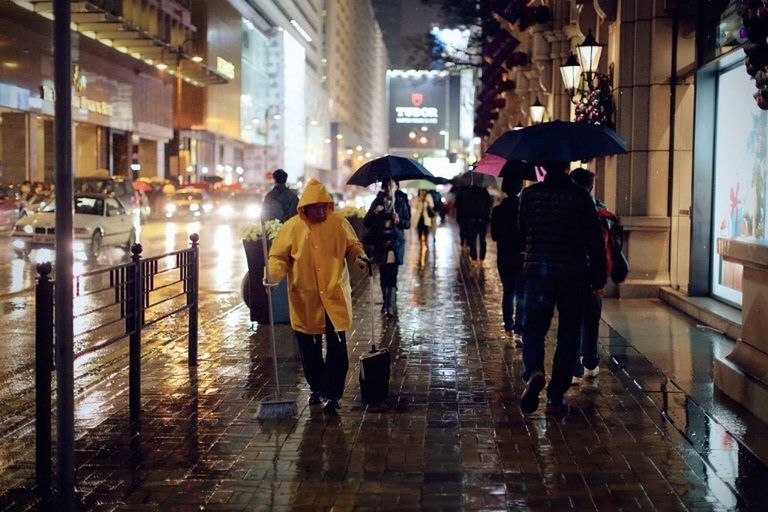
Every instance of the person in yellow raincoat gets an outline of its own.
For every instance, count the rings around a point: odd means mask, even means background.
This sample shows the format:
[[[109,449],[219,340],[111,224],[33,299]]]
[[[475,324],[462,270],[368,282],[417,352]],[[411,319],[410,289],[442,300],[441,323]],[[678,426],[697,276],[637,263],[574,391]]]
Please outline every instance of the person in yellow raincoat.
[[[325,399],[323,409],[329,413],[339,409],[349,364],[347,352],[345,332],[351,325],[352,315],[351,288],[347,264],[357,261],[363,267],[366,263],[363,247],[349,222],[340,214],[334,211],[333,199],[320,182],[313,178],[308,184],[298,203],[298,215],[291,218],[280,228],[269,253],[268,268],[269,280],[265,279],[265,286],[271,288],[287,277],[291,325],[295,332],[302,358],[304,373],[311,390],[309,404],[320,404]],[[326,333],[326,358],[322,354],[322,333]]]

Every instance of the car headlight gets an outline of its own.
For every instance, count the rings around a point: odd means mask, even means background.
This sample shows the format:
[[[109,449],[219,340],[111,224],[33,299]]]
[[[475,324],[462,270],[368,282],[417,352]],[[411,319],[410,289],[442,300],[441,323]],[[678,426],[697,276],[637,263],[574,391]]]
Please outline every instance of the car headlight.
[[[196,203],[193,203],[189,205],[189,209],[190,211],[195,212],[199,210],[200,209],[200,205]]]
[[[12,242],[13,247],[20,250],[25,248],[26,246],[26,242],[22,240],[16,239],[15,238]]]
[[[172,203],[170,203],[165,206],[165,211],[168,213],[174,213],[176,210],[176,205]]]
[[[205,212],[209,212],[213,209],[213,205],[210,203],[203,203],[203,209]]]
[[[231,217],[234,213],[234,210],[232,206],[228,204],[227,204],[220,206],[219,213],[220,215],[227,218]]]
[[[262,209],[260,205],[249,205],[246,210],[246,214],[251,218],[257,218],[261,216]]]
[[[34,228],[32,225],[28,224],[26,225],[24,225],[22,229],[24,233],[29,234],[33,234],[34,230]]]

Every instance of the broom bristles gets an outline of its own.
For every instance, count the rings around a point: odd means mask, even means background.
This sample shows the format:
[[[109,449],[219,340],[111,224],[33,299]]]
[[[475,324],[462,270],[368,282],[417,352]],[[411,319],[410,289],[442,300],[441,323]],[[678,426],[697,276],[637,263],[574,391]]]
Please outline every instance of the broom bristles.
[[[292,400],[263,399],[260,405],[259,409],[256,415],[256,420],[265,420],[286,418],[296,416],[298,412],[296,402]]]

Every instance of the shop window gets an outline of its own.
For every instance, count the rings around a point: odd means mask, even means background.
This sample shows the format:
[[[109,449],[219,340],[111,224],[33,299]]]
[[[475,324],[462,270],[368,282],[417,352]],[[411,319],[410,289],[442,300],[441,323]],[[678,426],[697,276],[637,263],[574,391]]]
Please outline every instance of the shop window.
[[[768,112],[758,108],[753,98],[754,84],[746,72],[742,64],[718,75],[717,118],[715,141],[715,154],[713,232],[715,240],[719,238],[737,239],[757,243],[768,243],[768,226],[766,221],[768,161]],[[742,299],[742,266],[724,261],[716,250],[716,243],[713,243],[712,291],[713,295],[740,306]]]

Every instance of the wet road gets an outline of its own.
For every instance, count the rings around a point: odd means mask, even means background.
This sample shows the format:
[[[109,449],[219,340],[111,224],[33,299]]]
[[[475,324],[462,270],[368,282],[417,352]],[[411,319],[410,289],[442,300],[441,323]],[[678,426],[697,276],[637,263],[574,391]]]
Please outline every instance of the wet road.
[[[368,350],[371,336],[367,281],[357,273],[353,290],[355,322],[347,337],[351,365],[341,414],[331,417],[306,404],[308,393],[290,328],[282,324],[277,328],[279,372],[286,396],[297,398],[299,417],[262,425],[253,419],[262,398],[272,393],[268,328],[249,331],[245,309],[221,309],[201,327],[200,365],[188,369],[184,343],[160,344],[144,361],[141,436],[129,437],[125,371],[114,372],[80,397],[77,406],[77,462],[78,496],[82,510],[398,510],[630,510],[693,511],[762,510],[767,469],[713,422],[704,417],[697,404],[632,349],[631,341],[604,323],[601,327],[601,373],[593,384],[573,388],[567,395],[570,407],[564,414],[523,416],[517,405],[522,389],[520,351],[504,339],[500,315],[500,286],[492,255],[482,269],[471,269],[458,250],[454,228],[439,228],[436,244],[427,251],[411,244],[400,277],[398,299],[399,320],[384,322],[376,312],[376,342],[389,347],[393,357],[390,399],[378,408],[360,406],[357,378],[358,357]],[[22,509],[34,501],[29,493],[29,452],[5,468],[0,483],[15,490],[0,496],[0,504]],[[647,324],[647,316],[638,316],[639,303],[630,303],[628,318]],[[552,354],[555,324],[548,340],[548,357]],[[682,346],[675,353],[679,361],[687,356]]]

